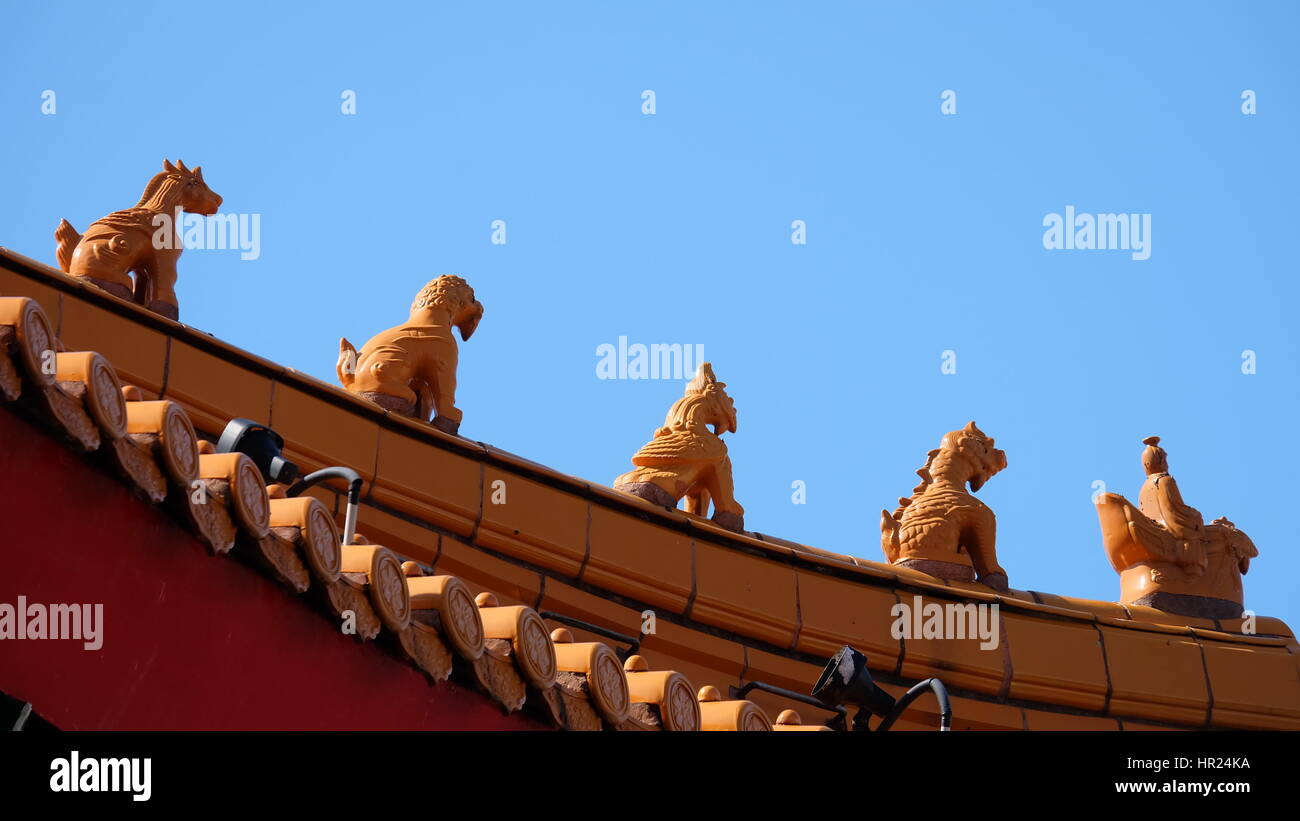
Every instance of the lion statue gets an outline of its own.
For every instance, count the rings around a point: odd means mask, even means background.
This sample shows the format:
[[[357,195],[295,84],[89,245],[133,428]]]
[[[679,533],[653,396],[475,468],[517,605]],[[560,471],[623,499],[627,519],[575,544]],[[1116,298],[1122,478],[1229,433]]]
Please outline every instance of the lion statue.
[[[995,447],[995,440],[981,432],[972,420],[963,429],[945,434],[938,448],[929,452],[926,465],[916,472],[922,479],[910,498],[900,498],[898,508],[892,513],[881,510],[882,549],[889,563],[913,568],[934,576],[963,581],[978,581],[1002,592],[1009,590],[1007,573],[997,563],[995,549],[996,522],[993,511],[973,495],[994,475],[1007,466],[1006,453]]]
[[[64,271],[121,298],[141,305],[153,312],[173,320],[178,319],[179,310],[175,287],[178,261],[183,249],[179,215],[183,212],[209,216],[215,214],[224,200],[204,183],[201,166],[190,170],[180,160],[174,165],[164,159],[163,170],[150,180],[136,206],[112,213],[92,223],[84,234],[79,234],[67,220],[61,220],[55,233],[59,266]]]
[[[711,499],[714,507],[713,522],[736,533],[744,530],[744,509],[735,499],[731,464],[722,434],[737,431],[737,416],[733,401],[725,391],[726,384],[717,380],[710,363],[702,363],[696,375],[686,386],[684,396],[673,404],[662,427],[655,431],[651,440],[632,456],[634,470],[618,477],[614,482],[614,489],[671,509],[684,498],[686,512],[705,516]]]
[[[458,361],[458,347],[450,329],[458,327],[462,341],[469,341],[484,313],[483,305],[476,300],[473,289],[459,276],[443,275],[429,282],[412,303],[408,322],[376,334],[358,352],[346,338],[340,338],[337,371],[340,382],[346,389],[391,411],[426,422],[436,410],[432,425],[446,433],[457,434],[464,414],[455,405],[456,374]]]

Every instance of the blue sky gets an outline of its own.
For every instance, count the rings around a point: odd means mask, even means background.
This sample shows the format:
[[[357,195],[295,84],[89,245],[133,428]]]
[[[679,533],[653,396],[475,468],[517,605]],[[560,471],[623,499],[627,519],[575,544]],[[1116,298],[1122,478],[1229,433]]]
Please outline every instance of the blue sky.
[[[731,452],[748,528],[879,560],[878,512],[912,489],[915,470],[944,433],[973,419],[1007,451],[1010,464],[980,494],[999,516],[998,553],[1015,587],[1114,601],[1120,586],[1101,549],[1092,482],[1136,499],[1143,436],[1161,434],[1186,500],[1210,518],[1227,514],[1261,549],[1246,580],[1247,606],[1300,627],[1289,439],[1297,405],[1295,217],[1299,6],[1287,3],[898,3],[314,4],[297,11],[274,3],[113,4],[3,2],[8,48],[0,91],[0,243],[53,264],[53,229],[62,216],[78,227],[133,202],[164,157],[201,165],[228,213],[261,215],[261,257],[243,262],[237,250],[186,252],[178,286],[183,321],[251,351],[332,382],[339,336],[357,343],[402,320],[419,287],[441,272],[465,275],[487,308],[476,336],[461,347],[462,432],[584,478],[612,482],[682,391],[682,382],[596,379],[597,346],[617,342],[701,344],[740,409]],[[1135,262],[1126,251],[1044,250],[1043,218],[1070,205],[1082,212],[1151,214],[1151,259]],[[806,221],[807,245],[791,244],[791,221]],[[942,91],[957,92],[957,114],[940,113]],[[507,244],[490,243],[492,221],[506,221]],[[342,91],[356,91],[356,115],[341,114]],[[1244,89],[1257,93],[1257,114],[1241,113]],[[957,373],[940,373],[943,351],[956,352]],[[807,504],[791,503],[793,481],[806,482]],[[40,113],[45,89],[56,92],[56,114]],[[1245,349],[1256,351],[1257,373],[1241,373]],[[641,113],[645,89],[656,92],[656,114]]]

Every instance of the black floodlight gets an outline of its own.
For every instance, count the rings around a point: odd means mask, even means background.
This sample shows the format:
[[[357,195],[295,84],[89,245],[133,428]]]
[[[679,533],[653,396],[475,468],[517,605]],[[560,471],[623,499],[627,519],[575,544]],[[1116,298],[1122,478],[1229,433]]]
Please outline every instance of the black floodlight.
[[[252,459],[268,483],[292,484],[298,476],[298,467],[281,456],[284,440],[278,433],[266,426],[244,418],[237,418],[230,421],[221,435],[215,449],[219,453],[243,453]]]
[[[895,699],[874,683],[868,669],[866,655],[846,644],[827,664],[812,691],[812,695],[828,706],[849,705],[858,707],[859,711],[853,721],[854,729],[866,729],[866,711],[884,718],[896,705]]]
[[[273,482],[290,486],[285,493],[289,497],[296,497],[312,487],[331,479],[342,479],[348,483],[348,504],[343,535],[343,545],[351,544],[356,528],[363,478],[355,471],[343,466],[326,467],[299,479],[299,468],[282,457],[284,438],[270,428],[247,419],[237,418],[229,422],[222,434],[216,447],[218,453],[241,452],[252,459],[268,483]]]
[[[929,678],[914,685],[897,701],[874,682],[869,672],[865,655],[846,644],[828,663],[812,691],[812,695],[827,705],[851,705],[860,708],[852,721],[853,731],[869,731],[869,712],[883,718],[875,732],[887,731],[914,700],[927,691],[933,692],[939,704],[941,732],[951,730],[952,711],[946,688],[938,678]]]

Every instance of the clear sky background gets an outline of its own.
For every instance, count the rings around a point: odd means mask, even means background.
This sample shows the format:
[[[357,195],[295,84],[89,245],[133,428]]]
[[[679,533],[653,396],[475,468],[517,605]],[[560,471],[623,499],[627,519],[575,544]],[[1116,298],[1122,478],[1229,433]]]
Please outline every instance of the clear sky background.
[[[105,213],[132,205],[164,157],[201,165],[228,212],[261,215],[261,258],[241,262],[238,250],[185,252],[178,287],[183,321],[250,351],[332,382],[339,336],[357,343],[404,319],[411,299],[433,275],[464,274],[487,308],[477,335],[461,347],[462,433],[584,478],[610,483],[663,419],[682,382],[596,379],[597,346],[629,342],[701,344],[739,408],[739,431],[728,439],[748,528],[880,561],[878,514],[914,487],[916,470],[943,434],[973,419],[1007,451],[1010,465],[980,492],[998,516],[998,553],[1016,588],[1116,600],[1120,585],[1103,552],[1091,497],[1096,480],[1134,500],[1142,480],[1141,437],[1160,434],[1185,498],[1210,518],[1227,514],[1261,549],[1246,579],[1247,606],[1300,627],[1296,525],[1300,494],[1292,468],[1300,355],[1294,320],[1300,6],[1294,3],[312,3],[6,3],[0,4],[7,44],[0,98],[0,244],[54,264],[53,230],[62,216],[81,229]],[[1152,255],[1143,262],[1122,251],[1045,251],[1042,219],[1065,210],[1152,214]],[[943,90],[957,92],[957,115],[940,114]],[[1256,91],[1258,114],[1241,114],[1242,90]],[[508,244],[492,245],[490,224],[505,219]],[[794,219],[807,222],[807,245],[790,243]],[[56,91],[57,114],[41,115],[41,93]],[[956,351],[957,373],[941,374],[942,351]],[[356,115],[341,114],[343,90],[356,91]],[[1257,374],[1241,373],[1245,349],[1257,352]],[[643,90],[655,91],[657,114],[642,114]],[[806,482],[807,504],[792,504],[794,481]]]

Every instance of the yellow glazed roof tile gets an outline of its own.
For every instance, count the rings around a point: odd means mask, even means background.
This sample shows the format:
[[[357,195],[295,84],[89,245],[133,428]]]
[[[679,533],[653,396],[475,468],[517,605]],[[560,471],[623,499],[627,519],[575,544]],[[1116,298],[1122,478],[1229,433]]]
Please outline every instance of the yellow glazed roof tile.
[[[680,667],[694,684],[724,686],[757,680],[805,693],[839,642],[867,649],[872,668],[908,681],[937,673],[957,691],[959,726],[1058,725],[1158,724],[1256,727],[1292,721],[1299,647],[1285,623],[1262,617],[1253,620],[1257,636],[1242,636],[1243,621],[1179,616],[1155,609],[1015,590],[1000,593],[983,583],[937,578],[908,567],[837,554],[763,534],[737,532],[559,472],[496,448],[446,434],[90,289],[28,260],[0,251],[0,291],[19,290],[47,302],[51,333],[61,330],[81,348],[105,345],[112,365],[136,387],[127,389],[133,414],[158,393],[176,402],[198,431],[212,439],[234,415],[268,421],[288,439],[287,453],[308,467],[345,463],[369,479],[361,526],[374,540],[442,572],[464,573],[476,591],[492,591],[501,605],[551,608],[625,633],[639,629],[649,608],[658,628],[642,638],[642,648],[661,669]],[[289,585],[321,586],[332,612],[349,604],[371,608],[377,631],[402,625],[379,602],[365,604],[376,589],[370,564],[330,578],[322,544],[306,523],[260,536],[243,520],[241,538],[254,539],[267,572]],[[904,641],[901,670],[887,615],[893,602],[919,594],[926,603],[1000,603],[1005,632],[1000,652],[980,651],[950,640]],[[93,393],[65,394],[61,388],[46,396],[57,425],[80,425],[82,447],[123,447],[112,426],[94,418]],[[474,669],[480,684],[512,701],[525,683],[515,650],[493,646],[492,661]],[[399,642],[414,664],[436,668],[438,628],[416,609]],[[173,480],[164,451],[134,446],[118,454]],[[331,521],[342,516],[336,490],[313,489]],[[751,701],[777,716],[791,705],[766,693]],[[492,481],[504,481],[508,500],[500,510],[490,509]],[[247,518],[229,493],[222,502],[231,524]],[[200,524],[191,509],[190,527],[216,533],[221,523]],[[819,711],[799,706],[805,718]]]
[[[1209,716],[1209,694],[1201,648],[1193,636],[1122,628],[1101,624],[1101,629],[1112,688],[1108,714],[1122,718],[1151,718],[1195,727],[1205,725]]]
[[[683,613],[694,590],[692,566],[693,542],[686,534],[638,519],[618,514],[604,507],[593,505],[591,511],[589,554],[581,576],[582,581],[672,612]]]
[[[779,647],[791,647],[799,626],[796,598],[796,574],[789,565],[749,556],[698,541],[695,546],[695,598],[688,614],[692,619],[720,628],[746,634]]]
[[[545,563],[549,558],[565,575],[576,576],[586,557],[587,547],[588,505],[586,501],[546,485],[505,472],[493,466],[485,466],[483,475],[481,508],[482,516],[474,538],[476,543],[533,563]]]
[[[1009,694],[1011,698],[1051,703],[1094,711],[1104,710],[1109,686],[1105,659],[1100,636],[1095,626],[1057,620],[1048,620],[1009,612],[1004,614],[1005,639],[1010,647],[1012,677]]]

